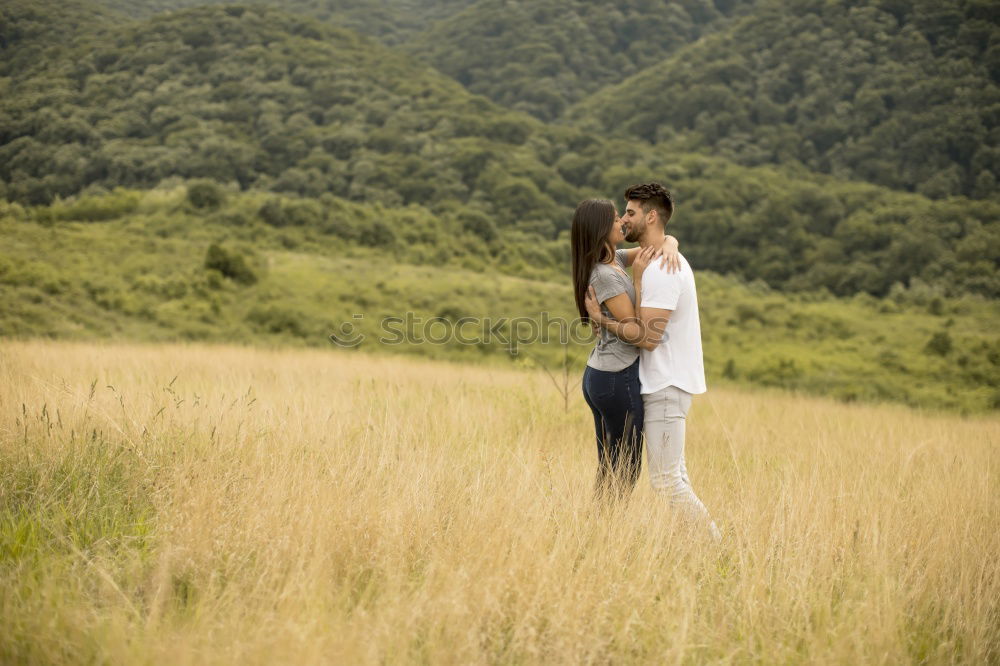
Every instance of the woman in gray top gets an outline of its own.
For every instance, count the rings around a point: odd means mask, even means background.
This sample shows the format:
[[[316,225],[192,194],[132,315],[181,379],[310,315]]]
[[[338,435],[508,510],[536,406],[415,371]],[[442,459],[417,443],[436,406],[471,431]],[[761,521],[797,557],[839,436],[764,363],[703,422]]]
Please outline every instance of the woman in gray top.
[[[616,246],[624,240],[621,221],[613,204],[606,200],[587,200],[580,203],[575,212],[571,229],[573,287],[577,307],[583,322],[589,322],[585,301],[588,290],[592,290],[604,313],[625,324],[616,336],[603,327],[599,331],[599,338],[589,358],[582,382],[584,397],[594,416],[598,455],[598,467],[594,494],[599,498],[619,499],[628,495],[637,481],[641,465],[643,410],[638,371],[639,344],[647,344],[635,314],[638,310],[637,292],[625,269],[630,265],[638,276],[654,258],[662,253],[677,260],[677,239],[669,235],[661,249],[615,250]]]

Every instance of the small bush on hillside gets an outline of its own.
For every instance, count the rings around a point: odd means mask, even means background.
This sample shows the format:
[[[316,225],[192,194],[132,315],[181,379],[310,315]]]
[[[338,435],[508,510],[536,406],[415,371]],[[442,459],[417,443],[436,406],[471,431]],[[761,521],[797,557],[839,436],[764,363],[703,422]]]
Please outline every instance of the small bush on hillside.
[[[298,226],[319,228],[325,221],[324,209],[319,202],[310,199],[292,200],[283,200],[274,197],[263,204],[257,213],[265,223],[274,227]]]
[[[264,203],[258,211],[258,214],[263,221],[270,226],[279,227],[286,226],[287,223],[281,206],[281,202],[277,199],[270,199]]]
[[[251,269],[243,255],[226,249],[214,243],[207,249],[204,265],[206,269],[218,271],[224,276],[244,285],[256,284],[258,278],[255,272]]]
[[[45,209],[39,209],[37,214],[39,221],[65,220],[76,221],[89,221],[93,222],[109,220],[123,217],[135,211],[138,206],[141,196],[140,192],[116,188],[113,192],[105,194],[86,196],[71,202],[58,202]]]
[[[477,236],[487,243],[491,243],[497,240],[498,236],[498,232],[493,219],[484,213],[474,210],[465,210],[458,216],[464,230]]]
[[[306,337],[307,333],[303,324],[303,318],[301,314],[276,305],[254,307],[246,316],[247,321],[253,324],[260,330],[273,334],[289,333],[297,337]]]
[[[187,192],[187,198],[190,204],[195,208],[201,210],[212,210],[216,209],[223,203],[225,196],[221,187],[217,184],[211,181],[204,180],[194,182],[188,185]]]
[[[925,346],[924,351],[929,354],[933,354],[944,357],[950,353],[953,347],[951,336],[945,331],[941,331],[934,334]]]
[[[391,227],[387,224],[377,220],[371,223],[361,232],[360,239],[361,244],[370,247],[391,247],[395,245],[395,235]]]
[[[752,368],[746,375],[750,380],[766,386],[776,386],[791,387],[804,375],[803,370],[793,359],[778,357],[769,357]]]

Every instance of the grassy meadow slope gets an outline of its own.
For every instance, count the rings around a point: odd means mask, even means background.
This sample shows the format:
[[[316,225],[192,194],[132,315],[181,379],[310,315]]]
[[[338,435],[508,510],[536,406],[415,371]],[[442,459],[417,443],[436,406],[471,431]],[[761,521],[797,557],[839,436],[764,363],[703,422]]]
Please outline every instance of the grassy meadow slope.
[[[329,334],[364,335],[360,348],[477,362],[561,368],[565,361],[560,332],[576,334],[567,349],[573,381],[591,344],[584,330],[568,325],[574,318],[565,262],[566,240],[533,245],[511,239],[494,255],[487,245],[447,224],[420,208],[370,210],[344,200],[325,199],[326,223],[274,227],[261,217],[311,215],[316,201],[274,198],[262,192],[233,196],[215,211],[194,208],[190,200],[198,185],[189,188],[115,193],[28,211],[12,205],[0,212],[0,303],[0,336],[163,341],[189,340],[252,344],[330,347]],[[866,295],[837,299],[824,292],[782,294],[759,282],[748,283],[699,270],[699,291],[708,370],[710,377],[837,396],[845,400],[898,401],[930,408],[979,412],[1000,407],[1000,348],[995,333],[1000,322],[997,302],[972,296],[953,298],[918,280],[880,300]],[[372,244],[368,236],[351,241],[323,229],[348,224],[363,230],[388,226],[395,241],[391,248]],[[548,344],[535,340],[532,325],[549,332]]]
[[[687,457],[693,482],[725,533],[715,548],[677,524],[643,477],[629,505],[603,514],[589,502],[595,464],[590,417],[580,399],[566,411],[544,374],[321,350],[269,350],[192,345],[144,346],[6,340],[0,346],[0,660],[6,663],[476,664],[497,663],[992,663],[1000,659],[1000,509],[997,419],[933,416],[897,407],[860,406],[759,391],[715,389],[693,403]]]

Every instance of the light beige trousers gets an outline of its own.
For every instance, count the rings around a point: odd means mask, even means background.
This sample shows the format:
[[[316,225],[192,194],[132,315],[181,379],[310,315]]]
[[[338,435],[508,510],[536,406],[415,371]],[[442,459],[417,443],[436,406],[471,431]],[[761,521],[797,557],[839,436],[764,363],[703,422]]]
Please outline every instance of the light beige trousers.
[[[654,393],[643,395],[645,417],[644,422],[648,470],[653,490],[669,499],[671,506],[679,510],[685,518],[706,524],[713,537],[718,540],[718,530],[704,505],[693,490],[686,470],[685,451],[686,417],[692,403],[692,395],[674,386],[669,386]]]

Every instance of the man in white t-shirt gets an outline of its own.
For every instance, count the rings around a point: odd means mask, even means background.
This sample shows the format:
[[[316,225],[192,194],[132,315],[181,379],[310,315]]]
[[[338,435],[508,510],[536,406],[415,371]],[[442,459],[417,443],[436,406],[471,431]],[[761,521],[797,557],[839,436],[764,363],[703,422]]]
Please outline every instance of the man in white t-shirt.
[[[659,261],[650,263],[636,283],[636,310],[646,332],[648,344],[640,345],[639,371],[644,408],[644,430],[650,479],[653,489],[667,496],[672,504],[690,518],[704,523],[717,541],[719,533],[707,510],[692,489],[687,473],[684,455],[686,416],[692,401],[692,395],[706,392],[696,285],[690,265],[681,254],[679,271],[671,273],[660,267]],[[665,235],[665,226],[672,216],[674,207],[670,193],[659,183],[632,186],[625,192],[626,210],[622,217],[627,242],[638,242],[644,247],[660,247]]]

